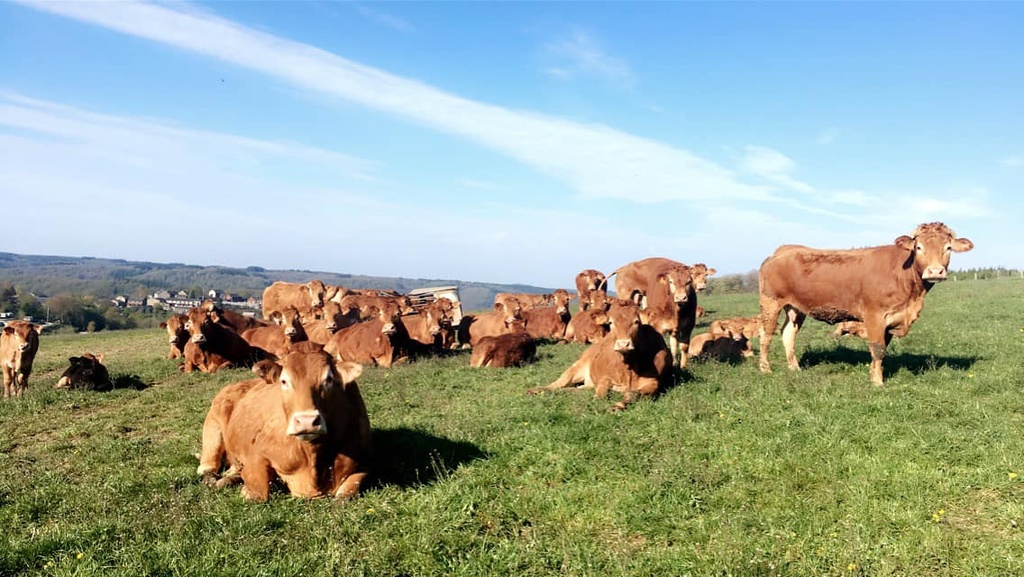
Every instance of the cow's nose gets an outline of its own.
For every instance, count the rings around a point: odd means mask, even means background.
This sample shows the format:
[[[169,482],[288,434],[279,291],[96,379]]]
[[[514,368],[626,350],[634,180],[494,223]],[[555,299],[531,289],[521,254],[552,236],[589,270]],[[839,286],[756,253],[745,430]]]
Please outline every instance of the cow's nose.
[[[617,339],[614,344],[614,350],[618,352],[627,352],[631,351],[635,348],[631,339],[625,338],[627,339]]]
[[[321,414],[315,410],[310,411],[300,411],[293,413],[286,433],[292,436],[315,437],[321,435],[327,431]]]
[[[194,343],[202,343],[206,341],[205,337],[202,333],[198,333],[198,334],[192,336],[191,341]]]
[[[287,327],[284,332],[288,336],[293,336],[297,334],[297,330],[293,327]]]
[[[382,333],[390,335],[391,334],[395,332],[395,327],[393,323],[387,323],[383,325],[382,329]]]
[[[438,326],[435,327],[431,327],[429,331],[431,335],[436,335],[440,333],[442,329]]]
[[[947,276],[947,269],[943,266],[931,266],[926,268],[922,276],[923,280],[937,281],[946,280]]]

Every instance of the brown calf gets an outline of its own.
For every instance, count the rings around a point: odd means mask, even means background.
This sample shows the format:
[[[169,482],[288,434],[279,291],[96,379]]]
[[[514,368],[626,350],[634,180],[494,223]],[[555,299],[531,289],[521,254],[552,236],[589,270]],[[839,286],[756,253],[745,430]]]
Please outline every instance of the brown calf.
[[[38,349],[39,343],[38,337],[43,327],[24,321],[9,321],[0,333],[0,366],[2,366],[3,390],[3,397],[23,396],[32,370],[33,361]]]
[[[188,319],[187,315],[175,314],[168,318],[167,321],[160,323],[160,327],[165,329],[168,332],[169,352],[166,358],[171,359],[175,359],[183,356],[185,345],[188,341],[190,336],[186,326]]]
[[[281,357],[288,352],[293,344],[308,340],[308,336],[302,323],[298,310],[294,307],[288,307],[281,311],[271,311],[269,318],[274,324],[266,326],[252,328],[241,333],[242,338],[251,345],[262,349],[277,357]]]
[[[251,345],[237,333],[214,320],[214,313],[197,308],[189,310],[187,327],[191,335],[190,342],[198,346],[202,355],[197,355],[210,370],[205,372],[214,372],[228,363],[235,366],[251,367],[254,363],[272,356],[267,351]],[[190,360],[186,351],[186,372],[190,372]],[[195,362],[192,366],[198,366]]]
[[[574,315],[570,320],[565,330],[564,339],[569,342],[592,343],[596,342],[607,334],[609,319],[606,311],[603,307],[597,308],[589,308]]]
[[[375,318],[337,331],[324,346],[324,351],[340,360],[389,367],[401,357],[402,351],[406,348],[404,327],[400,328],[399,307],[395,301],[383,303]]]
[[[517,367],[534,361],[536,357],[536,342],[526,331],[523,320],[516,320],[510,327],[512,332],[496,336],[489,336],[481,338],[473,348],[470,361],[470,367],[491,367],[496,368]]]
[[[599,271],[592,269],[587,269],[580,272],[575,279],[579,301],[580,310],[586,310],[593,305],[591,294],[594,291],[605,291],[607,282],[605,275]]]

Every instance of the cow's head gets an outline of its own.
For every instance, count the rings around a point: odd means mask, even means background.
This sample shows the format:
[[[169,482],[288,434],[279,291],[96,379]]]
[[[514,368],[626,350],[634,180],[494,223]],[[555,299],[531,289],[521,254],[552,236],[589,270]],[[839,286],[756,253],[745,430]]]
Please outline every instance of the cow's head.
[[[107,391],[113,389],[113,383],[110,378],[108,370],[102,363],[103,355],[93,355],[86,352],[82,357],[69,357],[70,368],[66,369],[57,383],[56,388],[83,389],[101,391]]]
[[[592,269],[586,269],[577,275],[577,289],[581,288],[590,291],[601,289],[605,289],[606,279],[604,274],[599,271]]]
[[[326,301],[322,309],[323,319],[325,322],[325,328],[332,334],[338,330],[338,323],[337,318],[342,315],[342,310],[339,304],[333,301]]]
[[[311,306],[318,307],[323,306],[324,298],[326,292],[326,288],[323,282],[319,280],[311,280],[304,287],[311,300]]]
[[[377,317],[382,324],[382,333],[386,335],[393,335],[397,330],[396,325],[399,321],[402,311],[400,303],[393,299],[385,298],[380,301],[375,307],[377,310]]]
[[[176,314],[168,318],[166,322],[159,323],[161,327],[167,331],[169,344],[174,346],[183,347],[189,338],[189,333],[186,327],[188,319],[185,315]]]
[[[280,311],[273,311],[268,315],[268,319],[274,323],[282,327],[285,335],[290,342],[294,342],[304,340],[307,338],[305,330],[301,322],[301,316],[298,310],[293,306],[289,306]]]
[[[556,308],[556,312],[560,315],[569,314],[569,303],[573,297],[564,289],[556,289],[552,295],[552,303]]]
[[[609,336],[614,339],[614,350],[623,354],[627,354],[635,349],[635,341],[641,322],[638,307],[632,303],[627,304],[615,302],[610,307],[607,313],[608,320]]]
[[[278,383],[281,389],[281,400],[287,423],[286,434],[305,441],[314,441],[328,434],[330,401],[338,395],[362,373],[362,366],[356,363],[339,361],[322,352],[291,352],[276,363],[265,361],[253,368],[268,384]]]
[[[682,265],[677,265],[671,267],[657,275],[656,279],[658,283],[667,287],[669,297],[676,303],[681,304],[686,303],[689,299],[690,292],[694,287],[693,279],[690,268]]]
[[[190,341],[197,344],[205,343],[207,338],[204,333],[210,331],[216,323],[212,316],[214,313],[206,311],[199,307],[189,309],[187,317],[186,328],[191,335]]]
[[[693,280],[694,289],[698,291],[704,291],[707,285],[707,277],[714,275],[717,271],[713,268],[709,268],[703,263],[698,263],[690,267],[690,274]]]
[[[509,295],[501,295],[494,304],[494,310],[503,313],[506,319],[506,325],[513,319],[521,318],[521,311],[522,309],[520,301],[515,296]]]
[[[26,321],[12,321],[3,328],[3,333],[6,339],[13,339],[17,351],[21,352],[25,352],[38,347],[38,334],[42,332],[42,327]]]
[[[955,233],[944,224],[939,222],[918,225],[911,236],[900,236],[895,240],[895,244],[911,252],[904,266],[913,266],[924,281],[930,283],[946,280],[948,273],[948,266],[952,252],[965,252],[971,250],[974,245],[968,238],[957,238]]]

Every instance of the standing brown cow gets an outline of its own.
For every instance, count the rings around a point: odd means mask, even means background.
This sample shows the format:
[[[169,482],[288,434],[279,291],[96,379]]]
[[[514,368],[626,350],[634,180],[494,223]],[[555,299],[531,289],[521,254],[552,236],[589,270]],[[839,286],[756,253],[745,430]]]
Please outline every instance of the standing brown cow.
[[[39,343],[38,337],[43,327],[24,321],[11,321],[5,326],[0,334],[0,365],[2,365],[4,397],[23,396],[32,370],[32,364],[38,349]]]
[[[327,290],[323,282],[319,280],[312,280],[305,284],[301,284],[279,281],[275,282],[264,290],[262,304],[262,311],[265,318],[273,311],[279,311],[289,306],[294,306],[300,313],[303,319],[312,318],[313,307],[322,307]]]
[[[244,381],[228,387],[228,392],[218,393],[204,423],[203,448],[199,473],[208,476],[219,471],[221,455],[225,455],[231,466],[231,473],[239,475],[244,485],[242,491],[247,500],[264,501],[268,498],[271,482],[279,478],[294,496],[309,498],[327,495],[342,498],[355,497],[368,471],[368,462],[371,455],[371,430],[366,408],[355,380],[361,373],[362,367],[356,363],[340,362],[323,353],[304,353],[294,352],[281,359],[276,370],[263,371],[265,382]]]
[[[543,390],[559,390],[582,382],[581,388],[595,388],[595,397],[604,398],[610,390],[622,392],[625,398],[610,409],[619,412],[640,396],[653,396],[670,384],[672,377],[672,360],[664,340],[657,331],[648,325],[642,324],[636,307],[616,303],[608,310],[610,330],[609,334],[585,350],[580,358],[574,363],[555,381],[546,387],[531,389],[526,393],[534,394]]]
[[[782,245],[760,267],[760,303],[762,326],[760,349],[760,370],[770,372],[768,351],[781,311],[787,312],[782,334],[788,366],[791,370],[800,370],[795,354],[795,338],[807,315],[831,324],[847,321],[862,321],[871,353],[870,380],[875,385],[883,385],[882,359],[892,336],[905,336],[923,308],[925,294],[937,283],[946,279],[951,253],[970,251],[974,244],[966,238],[959,238],[942,222],[919,225],[910,236],[900,236],[890,245],[848,250],[824,250],[795,245]]]
[[[645,321],[665,336],[674,364],[686,368],[690,336],[696,323],[697,297],[689,266],[665,258],[653,257],[629,263],[616,270],[616,291],[620,297],[634,301],[644,309]]]

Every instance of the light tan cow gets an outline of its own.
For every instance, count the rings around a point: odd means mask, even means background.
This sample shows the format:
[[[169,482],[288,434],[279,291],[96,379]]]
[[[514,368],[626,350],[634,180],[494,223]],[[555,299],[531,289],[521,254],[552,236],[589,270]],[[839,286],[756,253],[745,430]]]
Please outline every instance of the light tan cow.
[[[292,283],[281,281],[275,282],[264,290],[262,305],[263,318],[268,318],[272,311],[280,311],[290,306],[296,307],[303,319],[312,316],[314,307],[322,307],[327,290],[323,282],[319,280],[312,280],[305,284]]]
[[[39,342],[39,335],[42,331],[42,327],[26,321],[9,321],[0,333],[0,367],[2,365],[3,393],[4,398],[14,396],[21,397],[25,392],[35,356],[38,350]]]
[[[644,322],[652,326],[665,336],[674,364],[684,369],[687,365],[689,342],[696,320],[697,297],[689,266],[657,256],[630,263],[616,270],[616,291],[619,296],[635,302],[643,309]]]
[[[186,327],[188,319],[187,315],[179,314],[173,314],[166,321],[160,323],[160,327],[165,329],[168,333],[169,351],[166,359],[175,359],[183,357],[185,345],[189,339],[189,333]]]
[[[586,310],[593,305],[591,294],[594,291],[606,291],[607,279],[603,273],[594,269],[587,269],[582,271],[576,276],[575,281],[579,302],[580,310]]]
[[[263,369],[264,377],[230,385],[215,396],[203,426],[203,447],[197,472],[208,480],[217,477],[225,459],[231,466],[218,483],[227,484],[238,478],[244,483],[242,493],[247,500],[266,501],[273,480],[280,479],[293,496],[308,498],[324,496],[347,498],[356,496],[367,473],[372,450],[370,424],[364,403],[355,380],[363,372],[360,364],[338,361],[323,353],[294,353],[287,354],[273,369]]]

